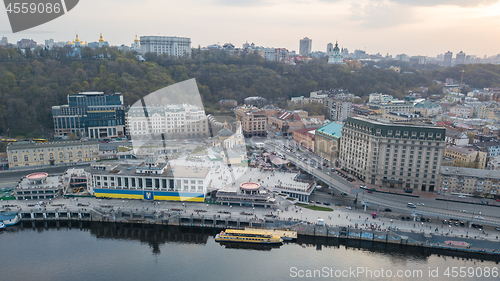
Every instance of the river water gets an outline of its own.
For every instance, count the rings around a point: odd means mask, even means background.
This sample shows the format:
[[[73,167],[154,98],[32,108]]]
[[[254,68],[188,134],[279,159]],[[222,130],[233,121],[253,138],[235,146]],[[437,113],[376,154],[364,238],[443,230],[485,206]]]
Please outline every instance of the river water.
[[[282,280],[313,279],[306,276],[313,276],[327,280],[442,280],[446,279],[471,280],[499,280],[498,273],[500,266],[497,261],[483,260],[454,253],[432,252],[423,249],[396,245],[374,244],[370,242],[328,240],[311,237],[299,237],[297,242],[285,244],[273,249],[231,247],[216,243],[213,237],[219,230],[212,229],[141,226],[136,225],[91,223],[69,227],[54,227],[39,225],[33,228],[30,222],[4,230],[0,231],[0,280],[173,280]],[[458,278],[452,278],[455,272]]]

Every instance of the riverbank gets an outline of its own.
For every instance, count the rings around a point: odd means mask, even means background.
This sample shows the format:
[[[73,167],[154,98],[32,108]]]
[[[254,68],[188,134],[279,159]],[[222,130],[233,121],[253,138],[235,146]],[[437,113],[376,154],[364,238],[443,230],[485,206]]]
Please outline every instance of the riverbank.
[[[74,223],[106,223],[148,225],[221,229],[233,228],[240,229],[247,227],[286,229],[296,230],[299,236],[312,237],[323,237],[327,239],[356,240],[377,243],[391,244],[476,254],[476,255],[495,256],[500,258],[499,243],[493,240],[483,239],[477,237],[460,237],[448,235],[439,235],[422,231],[405,231],[396,227],[383,228],[370,223],[359,225],[319,225],[298,220],[285,220],[270,216],[257,219],[255,215],[247,215],[234,217],[230,214],[221,212],[217,215],[206,215],[207,211],[198,209],[196,213],[187,214],[187,210],[173,208],[159,212],[155,210],[123,209],[115,210],[109,205],[102,205],[101,207],[89,208],[83,208],[79,210],[67,210],[61,207],[53,210],[42,209],[38,210],[20,211],[21,223],[31,223],[32,226],[53,224],[57,227]]]

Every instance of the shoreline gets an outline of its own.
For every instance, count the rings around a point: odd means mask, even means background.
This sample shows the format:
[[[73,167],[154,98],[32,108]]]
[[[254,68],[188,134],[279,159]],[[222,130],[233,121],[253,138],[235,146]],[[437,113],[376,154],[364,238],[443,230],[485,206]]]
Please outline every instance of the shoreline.
[[[283,242],[286,244],[292,244],[316,246],[317,250],[323,247],[334,247],[345,246],[346,248],[365,249],[377,252],[401,252],[409,254],[414,254],[426,256],[435,255],[441,255],[466,259],[488,260],[489,261],[500,262],[500,253],[482,252],[475,249],[465,249],[432,245],[428,245],[390,241],[382,241],[357,237],[341,237],[320,235],[325,232],[318,231],[323,227],[313,225],[309,225],[318,230],[312,235],[300,230],[296,240]],[[89,229],[94,228],[103,229],[102,231],[112,238],[114,232],[122,233],[123,230],[129,230],[129,233],[146,232],[152,229],[163,230],[185,233],[195,233],[213,237],[220,231],[226,228],[217,226],[213,227],[194,225],[155,224],[135,221],[131,222],[100,221],[79,219],[61,220],[39,220],[23,220],[18,224],[2,231],[9,232],[14,232],[32,229],[53,229],[68,228]]]
[[[462,237],[426,234],[420,231],[404,231],[398,228],[384,230],[373,228],[353,227],[346,225],[319,225],[292,220],[283,220],[274,218],[256,219],[252,216],[251,218],[243,218],[220,215],[206,216],[198,214],[188,214],[179,210],[167,212],[161,212],[145,210],[108,210],[100,212],[91,208],[73,211],[59,210],[42,210],[20,211],[20,224],[29,224],[33,227],[39,226],[46,227],[50,224],[59,227],[74,223],[81,225],[85,223],[97,223],[123,225],[128,224],[139,226],[183,227],[201,229],[243,229],[247,227],[267,227],[271,228],[296,230],[298,235],[302,239],[320,239],[344,241],[359,241],[359,243],[379,243],[389,245],[396,245],[462,253],[493,257],[500,262],[499,242],[483,239],[478,239],[474,237]],[[469,241],[485,243],[497,247],[489,247],[454,246],[433,242],[432,239],[442,240],[444,238],[453,242]]]

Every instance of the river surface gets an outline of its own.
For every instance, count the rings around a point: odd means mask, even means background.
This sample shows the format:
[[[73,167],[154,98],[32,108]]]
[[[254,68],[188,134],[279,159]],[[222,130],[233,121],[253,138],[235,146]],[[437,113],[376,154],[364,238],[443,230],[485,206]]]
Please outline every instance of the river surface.
[[[374,244],[370,242],[328,240],[311,237],[299,237],[297,242],[285,244],[278,248],[235,248],[215,243],[213,236],[219,231],[214,229],[159,227],[96,223],[59,228],[39,226],[33,228],[30,222],[0,231],[0,280],[138,280],[290,280],[305,279],[309,276],[329,280],[499,280],[498,273],[500,266],[497,261],[485,260],[441,252],[429,252],[423,249],[396,245]],[[458,274],[456,279],[452,277],[454,273]]]

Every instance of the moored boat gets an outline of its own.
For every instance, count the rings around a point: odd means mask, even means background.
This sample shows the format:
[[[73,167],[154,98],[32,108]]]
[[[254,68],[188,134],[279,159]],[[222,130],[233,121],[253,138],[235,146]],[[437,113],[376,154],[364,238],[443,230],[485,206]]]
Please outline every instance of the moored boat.
[[[2,229],[6,227],[4,223],[2,222],[0,222],[0,229]]]
[[[281,245],[283,241],[281,237],[277,235],[273,235],[273,234],[264,230],[246,230],[226,229],[225,231],[221,231],[220,233],[216,235],[215,240],[217,242],[245,243],[256,244],[277,244]]]
[[[0,213],[0,222],[4,224],[5,226],[9,226],[17,224],[20,220],[20,218],[18,214],[16,213],[11,213],[4,212]]]

